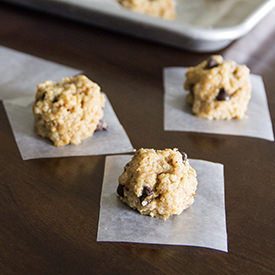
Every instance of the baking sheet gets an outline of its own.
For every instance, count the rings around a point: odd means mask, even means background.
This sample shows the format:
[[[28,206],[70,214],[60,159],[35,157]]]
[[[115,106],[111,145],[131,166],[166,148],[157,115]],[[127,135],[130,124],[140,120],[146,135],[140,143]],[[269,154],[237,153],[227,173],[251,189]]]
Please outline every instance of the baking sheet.
[[[120,6],[116,0],[13,0],[5,0],[11,3],[15,3],[36,9],[49,12],[103,27],[140,37],[161,42],[194,51],[212,51],[220,49],[224,47],[234,40],[249,32],[275,5],[275,1],[271,0],[191,0],[175,0],[177,16],[176,20],[166,20],[130,11]]]
[[[243,22],[249,15],[260,7],[264,3],[269,1],[267,0],[197,0],[171,0],[175,3],[176,15],[175,21],[163,21],[169,24],[186,24],[206,28],[210,28],[233,27]],[[102,10],[108,10],[121,15],[132,16],[133,11],[126,9],[119,4],[117,0],[77,0],[77,4],[75,0],[66,0],[65,2],[73,4],[82,5],[88,8]],[[137,14],[146,20],[149,15]]]
[[[199,132],[220,134],[255,137],[274,141],[274,137],[271,119],[268,107],[264,85],[261,76],[255,75],[251,75],[252,89],[251,99],[248,106],[247,117],[241,120],[215,120],[211,121],[203,118],[199,118],[192,114],[191,107],[186,102],[186,97],[188,92],[183,90],[183,84],[185,81],[185,73],[187,69],[178,67],[176,68],[164,68],[164,88],[165,92],[164,99],[164,129],[167,131],[182,131]]]
[[[94,136],[86,139],[79,146],[70,145],[58,148],[52,145],[49,140],[38,137],[34,131],[34,120],[32,112],[33,101],[35,97],[36,85],[37,84],[48,79],[59,81],[64,77],[79,74],[79,70],[74,69],[54,63],[32,56],[9,49],[4,47],[0,47],[0,72],[1,76],[0,81],[0,98],[2,98],[10,123],[11,127],[21,155],[24,160],[38,158],[61,157],[87,155],[109,154],[131,152],[134,150],[128,137],[117,117],[107,97],[104,113],[104,120],[108,125],[108,131],[95,132]]]
[[[177,23],[206,28],[213,28],[232,27],[241,23],[262,6],[267,3],[273,1],[267,0],[191,0],[171,0],[175,3],[176,17],[174,20],[170,21],[160,19],[163,23],[167,23],[169,25],[176,25]],[[134,12],[125,8],[119,4],[117,0],[38,0],[40,1],[35,0],[36,3],[41,4],[46,3],[51,4],[58,3],[60,4],[65,3],[74,6],[79,6],[87,9],[95,10],[122,16],[123,17],[129,17],[131,20],[136,15],[145,20],[146,18],[153,19],[159,19],[154,17]],[[20,2],[31,3],[35,1],[32,0],[20,0]],[[18,0],[12,0],[15,2],[19,2]]]
[[[118,242],[127,242],[157,244],[178,245],[183,245],[205,247],[228,252],[227,243],[226,221],[225,210],[223,165],[216,163],[200,160],[190,160],[190,164],[197,171],[198,185],[194,204],[180,215],[171,217],[165,221],[147,216],[141,215],[121,202],[116,196],[116,189],[118,185],[118,177],[123,171],[125,165],[133,156],[126,155],[122,156],[110,156],[106,157],[103,183],[100,206],[100,212],[98,228],[97,241]]]

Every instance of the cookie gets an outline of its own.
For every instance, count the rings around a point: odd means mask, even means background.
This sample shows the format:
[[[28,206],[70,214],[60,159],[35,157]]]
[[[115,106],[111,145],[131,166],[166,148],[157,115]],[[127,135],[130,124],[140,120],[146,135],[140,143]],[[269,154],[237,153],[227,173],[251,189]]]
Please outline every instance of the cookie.
[[[118,1],[123,7],[133,11],[136,12],[142,13],[153,16],[158,17],[160,17],[164,19],[174,19],[175,17],[175,11],[174,2],[171,0],[118,0]]]
[[[193,204],[197,185],[196,172],[190,165],[186,153],[181,153],[176,149],[155,150],[153,149],[139,149],[135,154],[130,162],[125,166],[124,171],[119,178],[119,184],[117,190],[117,194],[121,201],[122,201],[132,208],[137,210],[140,214],[160,218],[166,219],[173,215],[178,215]]]
[[[244,118],[251,95],[251,90],[250,71],[247,66],[237,64],[233,61],[225,61],[221,55],[214,55],[197,66],[189,68],[186,72],[186,80],[183,87],[190,92],[187,97],[187,103],[191,105],[194,114],[199,117],[211,120],[215,119],[219,120],[240,119]]]
[[[73,144],[78,145],[85,139],[93,135],[96,130],[102,128],[103,108],[104,108],[105,100],[104,96],[100,91],[100,87],[95,83],[82,74],[74,77],[66,77],[61,82],[55,83],[53,81],[49,80],[37,85],[37,90],[33,107],[33,112],[34,116],[36,133],[42,137],[49,138],[55,146],[63,146],[69,144]]]

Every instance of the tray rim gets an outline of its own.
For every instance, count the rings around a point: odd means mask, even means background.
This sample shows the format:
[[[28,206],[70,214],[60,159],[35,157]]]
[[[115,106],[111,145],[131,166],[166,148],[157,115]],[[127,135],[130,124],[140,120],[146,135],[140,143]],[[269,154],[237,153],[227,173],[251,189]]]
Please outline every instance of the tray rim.
[[[42,10],[56,14],[60,14],[56,10],[57,6],[70,8],[70,13],[67,17],[73,18],[82,21],[107,28],[115,29],[111,25],[109,28],[107,24],[100,23],[98,24],[86,18],[82,19],[74,13],[74,9],[81,9],[87,12],[92,12],[104,16],[113,18],[115,20],[121,20],[128,21],[134,24],[164,31],[177,34],[194,40],[198,40],[214,42],[223,41],[229,41],[228,43],[246,34],[258,24],[275,6],[275,0],[265,0],[264,2],[239,24],[231,27],[219,28],[207,28],[196,26],[189,24],[166,20],[130,11],[126,9],[116,9],[112,8],[108,9],[104,8],[96,3],[93,5],[86,0],[40,0],[38,4],[36,0],[2,0],[6,2],[40,10]],[[63,11],[61,15],[66,17]]]

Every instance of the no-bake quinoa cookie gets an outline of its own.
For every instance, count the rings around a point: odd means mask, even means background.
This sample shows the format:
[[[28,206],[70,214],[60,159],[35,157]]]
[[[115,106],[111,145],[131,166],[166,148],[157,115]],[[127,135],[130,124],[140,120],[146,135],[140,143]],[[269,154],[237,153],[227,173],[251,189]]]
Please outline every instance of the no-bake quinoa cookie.
[[[123,7],[133,11],[157,17],[160,17],[164,19],[170,19],[170,20],[175,18],[175,9],[173,0],[118,0],[118,1]]]
[[[74,77],[66,77],[61,82],[55,83],[53,81],[49,80],[37,85],[37,90],[33,109],[36,133],[40,136],[50,138],[55,146],[63,146],[69,144],[80,144],[82,140],[93,135],[98,126],[102,126],[103,110],[105,102],[104,96],[100,91],[100,87],[95,83],[82,74]]]
[[[214,55],[197,66],[189,68],[186,72],[186,80],[183,87],[190,92],[187,97],[187,102],[192,106],[192,110],[195,115],[199,117],[205,118],[210,120],[215,119],[227,120],[233,118],[242,119],[245,115],[251,95],[250,71],[247,66],[237,64],[233,61],[225,61],[221,55]]]
[[[135,154],[130,162],[125,166],[124,171],[119,178],[119,184],[117,190],[118,197],[125,203],[132,208],[138,210],[141,214],[159,218],[167,219],[170,215],[177,215],[181,214],[183,210],[189,207],[193,204],[197,185],[196,172],[190,165],[186,153],[181,153],[176,149],[155,150],[153,149],[139,149]]]

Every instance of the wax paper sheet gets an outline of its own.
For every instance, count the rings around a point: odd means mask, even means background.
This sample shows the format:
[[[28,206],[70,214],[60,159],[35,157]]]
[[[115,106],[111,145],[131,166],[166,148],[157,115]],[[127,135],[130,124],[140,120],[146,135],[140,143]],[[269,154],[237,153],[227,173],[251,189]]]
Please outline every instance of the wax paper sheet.
[[[252,95],[249,103],[246,117],[241,120],[217,120],[211,121],[203,118],[199,118],[192,114],[191,107],[186,102],[186,97],[188,92],[183,90],[183,84],[185,81],[185,74],[186,68],[174,67],[164,69],[164,87],[165,91],[164,100],[164,129],[167,131],[181,131],[200,132],[222,134],[255,137],[274,141],[273,129],[269,111],[267,101],[264,85],[261,76],[251,74],[252,90]]]
[[[182,245],[205,247],[219,250],[227,252],[227,239],[225,209],[224,194],[224,186],[223,165],[221,164],[199,160],[190,160],[190,164],[197,171],[198,185],[194,204],[180,215],[171,217],[165,221],[147,216],[141,215],[120,201],[116,196],[116,190],[118,183],[118,177],[123,171],[125,165],[133,156],[125,155],[123,156],[110,156],[106,157],[104,177],[102,189],[98,230],[97,241],[146,243],[153,244]]]
[[[49,79],[56,81],[60,81],[63,77],[82,73],[78,70],[54,63],[0,46],[0,72],[1,76],[0,83],[0,97],[3,101],[10,123],[11,127],[21,155],[24,160],[38,158],[63,157],[69,156],[92,155],[132,152],[133,148],[129,139],[118,119],[107,97],[103,120],[107,123],[108,127],[107,131],[96,132],[92,137],[86,139],[79,146],[71,145],[58,148],[52,145],[52,143],[46,139],[41,138],[36,135],[34,131],[34,121],[32,111],[32,107],[36,89],[36,84]]]

